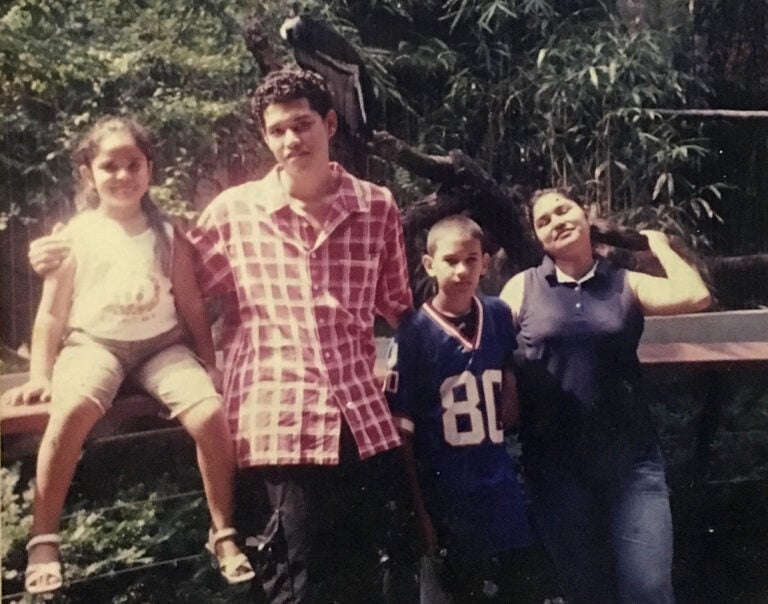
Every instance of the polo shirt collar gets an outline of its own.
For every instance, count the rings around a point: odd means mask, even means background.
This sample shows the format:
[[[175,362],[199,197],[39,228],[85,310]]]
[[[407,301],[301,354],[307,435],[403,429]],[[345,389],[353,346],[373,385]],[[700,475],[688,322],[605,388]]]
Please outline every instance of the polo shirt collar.
[[[553,260],[549,255],[545,255],[540,266],[543,275],[551,285],[562,283],[572,283],[581,284],[591,279],[597,275],[601,275],[605,274],[607,267],[605,261],[596,257],[592,266],[586,274],[577,280],[566,274],[558,268]]]

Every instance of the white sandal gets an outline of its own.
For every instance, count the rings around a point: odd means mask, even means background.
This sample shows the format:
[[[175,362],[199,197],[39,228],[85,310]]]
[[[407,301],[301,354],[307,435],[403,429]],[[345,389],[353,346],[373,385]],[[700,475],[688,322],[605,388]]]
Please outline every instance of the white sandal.
[[[210,553],[214,562],[214,566],[218,569],[224,579],[231,585],[237,584],[252,580],[256,574],[251,565],[246,555],[242,552],[227,556],[219,556],[216,552],[215,546],[220,541],[236,536],[237,532],[234,528],[228,527],[214,532],[211,528],[209,532],[209,538],[205,547]]]
[[[54,592],[62,588],[63,582],[61,568],[61,564],[59,560],[28,564],[25,574],[25,588],[28,593],[32,595],[46,594]],[[28,553],[38,545],[47,544],[59,546],[60,542],[60,537],[56,534],[51,533],[47,534],[43,534],[32,537],[26,545],[26,549]]]

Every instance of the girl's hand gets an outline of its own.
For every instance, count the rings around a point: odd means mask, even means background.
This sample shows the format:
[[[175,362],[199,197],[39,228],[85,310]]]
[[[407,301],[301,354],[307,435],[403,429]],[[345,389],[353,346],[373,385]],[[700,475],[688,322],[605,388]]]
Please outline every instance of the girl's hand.
[[[50,380],[46,378],[33,378],[24,384],[11,389],[5,392],[2,397],[2,404],[7,405],[19,405],[49,402],[51,398],[51,393]]]
[[[213,383],[214,387],[217,392],[221,394],[223,390],[223,372],[214,366],[206,366],[206,370]]]

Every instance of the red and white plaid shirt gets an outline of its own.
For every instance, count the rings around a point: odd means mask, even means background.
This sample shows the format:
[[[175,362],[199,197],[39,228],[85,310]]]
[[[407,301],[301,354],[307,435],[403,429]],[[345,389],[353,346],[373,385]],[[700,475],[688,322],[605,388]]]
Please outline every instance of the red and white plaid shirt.
[[[278,166],[260,180],[229,189],[212,201],[188,236],[201,256],[200,284],[206,295],[228,294],[225,315],[224,359],[224,397],[239,466],[338,463],[342,418],[348,423],[362,459],[399,445],[399,437],[373,369],[376,355],[373,334],[374,313],[394,324],[412,305],[399,211],[389,190],[353,177],[337,164],[330,164],[342,182],[314,243],[307,236],[308,220],[292,209],[278,179]]]

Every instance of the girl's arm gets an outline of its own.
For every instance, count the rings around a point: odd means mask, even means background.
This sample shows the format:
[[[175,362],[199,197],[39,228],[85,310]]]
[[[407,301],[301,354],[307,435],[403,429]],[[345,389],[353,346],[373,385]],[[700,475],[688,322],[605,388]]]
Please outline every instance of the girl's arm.
[[[171,273],[171,278],[176,308],[182,322],[192,338],[194,350],[203,363],[212,380],[217,391],[221,392],[222,386],[222,373],[216,368],[215,350],[202,295],[195,276],[194,267],[194,252],[192,246],[181,232],[175,231],[173,241],[173,259]]]
[[[660,231],[641,231],[648,239],[650,249],[658,259],[666,273],[667,277],[656,277],[643,273],[628,271],[628,282],[645,315],[674,314],[701,311],[709,306],[711,298],[707,287],[697,270],[686,262],[672,249],[666,236]]]
[[[57,268],[47,274],[44,281],[41,299],[32,329],[29,382],[9,392],[6,399],[12,404],[28,404],[36,401],[45,402],[51,399],[50,383],[54,365],[69,318],[72,298],[75,262],[71,255]]]

